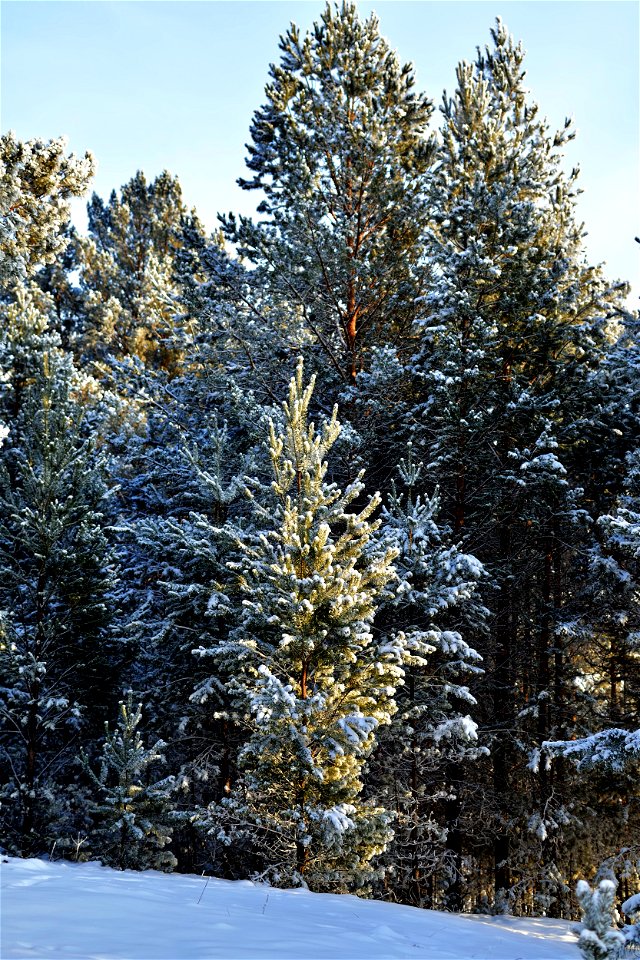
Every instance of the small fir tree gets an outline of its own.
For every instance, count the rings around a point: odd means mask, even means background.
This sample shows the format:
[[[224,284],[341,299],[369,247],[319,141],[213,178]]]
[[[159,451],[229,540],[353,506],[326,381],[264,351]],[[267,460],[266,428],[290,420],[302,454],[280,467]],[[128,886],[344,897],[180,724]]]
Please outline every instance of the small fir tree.
[[[117,725],[113,733],[106,722],[101,766],[99,774],[93,772],[87,758],[83,756],[83,764],[100,798],[89,805],[89,811],[96,823],[90,839],[92,849],[105,864],[120,869],[150,869],[172,870],[176,863],[175,856],[165,848],[171,843],[172,829],[170,822],[176,779],[171,776],[156,781],[151,774],[153,766],[165,761],[162,753],[165,743],[159,740],[151,747],[145,747],[139,729],[142,718],[142,703],[134,708],[131,690],[124,701],[120,701]]]
[[[239,559],[236,564],[242,609],[238,627],[212,650],[222,670],[232,677],[229,686],[239,712],[246,717],[247,739],[239,757],[240,775],[229,796],[211,816],[227,819],[226,839],[243,830],[251,836],[255,861],[274,882],[303,883],[315,889],[341,890],[365,885],[374,873],[371,862],[390,838],[390,817],[382,808],[361,799],[363,765],[374,747],[377,728],[388,723],[395,709],[394,692],[402,677],[402,646],[397,638],[377,643],[371,630],[378,596],[393,577],[393,549],[376,549],[372,539],[380,523],[371,519],[380,499],[375,495],[355,514],[348,508],[364,491],[360,477],[343,492],[327,480],[327,456],[340,432],[336,410],[318,433],[308,419],[314,381],[304,388],[302,361],[290,385],[281,429],[271,422],[269,448],[273,481],[258,492],[265,500],[255,502],[256,532],[238,532]]]
[[[583,915],[578,945],[585,960],[617,960],[621,955],[624,945],[624,935],[614,925],[616,883],[609,879],[602,879],[596,888],[592,889],[586,881],[579,881],[576,888],[576,893]]]

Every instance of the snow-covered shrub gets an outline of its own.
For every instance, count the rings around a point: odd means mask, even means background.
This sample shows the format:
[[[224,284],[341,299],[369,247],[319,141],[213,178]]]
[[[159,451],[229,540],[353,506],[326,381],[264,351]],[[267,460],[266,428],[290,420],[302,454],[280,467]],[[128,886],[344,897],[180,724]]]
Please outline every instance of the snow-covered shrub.
[[[614,925],[616,883],[609,879],[603,879],[594,889],[585,881],[579,881],[576,888],[576,893],[583,915],[578,945],[585,960],[615,960],[620,957],[624,946],[625,937]]]
[[[630,897],[621,905],[621,912],[633,922],[624,927],[623,932],[626,944],[631,945],[640,951],[640,892]]]
[[[138,727],[142,718],[142,704],[133,707],[131,691],[119,705],[119,716],[116,730],[111,734],[107,723],[100,773],[97,777],[83,755],[84,766],[100,798],[90,806],[96,825],[91,837],[91,846],[104,864],[122,869],[152,869],[172,870],[177,860],[166,848],[171,843],[172,829],[169,823],[175,781],[172,776],[156,781],[150,774],[150,766],[164,761],[161,751],[165,745],[163,741],[157,741],[150,749],[144,746]]]

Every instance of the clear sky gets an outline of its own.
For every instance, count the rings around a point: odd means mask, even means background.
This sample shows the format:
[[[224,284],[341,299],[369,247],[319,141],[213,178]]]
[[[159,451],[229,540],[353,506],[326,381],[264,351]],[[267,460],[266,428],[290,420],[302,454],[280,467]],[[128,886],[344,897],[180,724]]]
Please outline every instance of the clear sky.
[[[207,227],[214,228],[217,210],[253,213],[257,195],[240,191],[234,180],[244,174],[245,145],[253,111],[262,104],[269,63],[279,58],[278,38],[292,20],[307,29],[325,6],[321,0],[132,0],[3,0],[0,6],[2,53],[1,129],[13,129],[22,138],[67,135],[74,152],[94,151],[99,165],[93,188],[105,197],[141,168],[150,179],[165,168],[179,176],[188,205],[194,205]],[[418,86],[439,104],[443,89],[454,90],[456,62],[473,59],[476,46],[486,44],[495,17],[499,15],[527,50],[528,85],[553,127],[574,116],[579,136],[567,149],[567,165],[582,167],[580,213],[588,231],[587,250],[592,261],[606,261],[609,276],[632,280],[637,304],[640,245],[633,242],[640,230],[639,53],[639,5],[633,0],[380,0],[374,3],[359,2],[363,16],[375,8],[384,34],[403,60],[415,63]],[[77,222],[83,224],[82,210],[76,207]]]

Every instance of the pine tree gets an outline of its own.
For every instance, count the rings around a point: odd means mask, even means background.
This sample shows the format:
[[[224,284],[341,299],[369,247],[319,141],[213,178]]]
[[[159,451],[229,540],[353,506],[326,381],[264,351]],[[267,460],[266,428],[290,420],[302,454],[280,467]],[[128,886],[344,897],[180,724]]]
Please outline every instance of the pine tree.
[[[274,302],[289,305],[290,322],[298,338],[300,325],[315,348],[319,369],[339,383],[353,383],[359,370],[368,364],[367,353],[375,343],[399,337],[410,326],[416,291],[415,267],[421,257],[421,230],[428,216],[423,177],[433,157],[433,144],[427,133],[433,106],[425,96],[415,92],[412,66],[400,64],[379,30],[376,16],[361,21],[355,4],[345,1],[339,6],[328,3],[319,21],[305,37],[294,24],[280,40],[281,62],[271,66],[265,105],[254,114],[247,166],[254,176],[238,181],[243,188],[261,190],[260,221],[230,216],[222,220],[226,236],[256,267]]]
[[[105,725],[105,738],[102,750],[100,771],[97,776],[93,771],[87,757],[83,755],[83,764],[99,797],[90,804],[89,811],[96,825],[90,838],[91,849],[107,865],[122,869],[156,869],[171,870],[177,863],[172,853],[166,849],[172,838],[171,814],[175,789],[175,778],[170,776],[156,781],[150,774],[153,767],[164,761],[162,751],[166,744],[159,740],[151,747],[145,747],[139,729],[142,718],[142,703],[134,708],[132,691],[128,692],[126,700],[119,702],[119,714],[116,729],[110,733],[108,721]]]
[[[69,202],[71,197],[83,195],[94,170],[94,160],[89,152],[81,159],[65,155],[66,139],[60,138],[46,142],[40,139],[21,142],[10,132],[0,137],[0,286],[4,291],[26,281],[45,263],[52,263],[64,250],[68,242],[63,229],[70,219]]]
[[[24,332],[27,343],[12,333],[17,322],[15,314],[4,315],[18,299],[22,305],[37,292],[30,289],[42,271],[53,267],[57,260],[64,256],[71,238],[68,226],[70,218],[70,199],[83,194],[94,171],[94,158],[88,153],[81,159],[65,154],[66,139],[60,138],[46,142],[39,139],[21,142],[10,132],[0,137],[0,300],[2,312],[0,335],[0,388],[4,399],[13,392],[12,400],[0,412],[0,434],[7,433],[11,419],[19,413],[21,392],[30,375],[26,369],[32,337],[44,334],[48,326],[44,319],[53,306],[50,300],[36,301],[43,316],[37,325],[26,324]],[[25,312],[18,306],[17,315]]]
[[[117,193],[113,191],[107,204],[95,193],[88,206],[89,236],[79,244],[81,283],[85,295],[83,340],[86,351],[92,356],[101,358],[111,355],[117,359],[134,357],[151,367],[173,371],[182,356],[174,343],[177,288],[174,275],[175,259],[185,240],[185,231],[203,232],[194,213],[190,214],[184,204],[178,180],[165,171],[150,184],[140,171]]]
[[[210,652],[230,679],[229,685],[238,713],[246,718],[247,738],[239,756],[240,775],[228,798],[210,813],[213,831],[218,833],[222,816],[228,841],[238,834],[250,835],[255,865],[277,883],[305,883],[315,889],[345,889],[348,885],[363,886],[373,876],[371,861],[390,838],[389,817],[383,809],[361,799],[363,764],[373,749],[378,726],[388,723],[395,708],[393,693],[402,676],[402,650],[399,641],[376,642],[371,629],[378,594],[392,578],[393,550],[376,550],[372,539],[380,522],[370,519],[380,500],[374,496],[355,514],[349,508],[364,490],[359,478],[343,492],[327,480],[327,456],[340,433],[336,410],[319,432],[308,420],[314,380],[304,388],[302,361],[290,385],[281,428],[270,425],[269,451],[273,481],[256,492],[254,512],[256,532],[239,530],[237,572],[242,606],[238,626]]]
[[[194,648],[209,648],[228,632],[237,615],[228,593],[231,574],[225,564],[233,554],[231,525],[246,511],[243,495],[245,483],[233,470],[251,472],[251,457],[242,457],[242,440],[229,436],[236,431],[203,413],[191,423],[183,421],[184,432],[174,434],[165,426],[159,436],[168,440],[164,458],[155,456],[138,474],[148,498],[146,503],[137,503],[134,518],[120,524],[121,536],[133,568],[129,576],[131,613],[130,630],[141,652],[135,668],[135,683],[145,690],[147,716],[154,730],[167,740],[166,754],[172,769],[178,771],[184,788],[180,800],[182,810],[205,806],[227,791],[235,767],[239,736],[236,724],[228,712],[231,702],[225,691],[225,677],[212,674],[209,658],[193,655]],[[176,829],[174,848],[182,868],[193,869],[209,856],[187,818],[182,818]],[[203,863],[215,871],[229,872],[228,864],[221,864],[214,855]]]
[[[82,434],[82,408],[72,394],[73,377],[68,357],[54,351],[40,356],[42,366],[28,386],[23,391],[19,412],[11,422],[10,437],[0,455],[0,608],[4,613],[4,641],[0,652],[2,683],[0,698],[0,743],[4,772],[1,794],[10,802],[5,812],[4,833],[11,848],[25,851],[43,848],[63,800],[53,784],[68,786],[73,780],[74,742],[81,736],[89,743],[96,732],[102,706],[109,697],[124,656],[114,632],[116,564],[106,536],[106,489],[101,468],[90,442]],[[27,319],[39,316],[25,307]]]
[[[7,843],[15,850],[40,850],[56,832],[58,841],[73,824],[75,797],[72,744],[82,734],[90,743],[102,704],[123,658],[111,630],[115,564],[105,535],[107,494],[102,468],[87,435],[82,397],[91,393],[91,382],[78,376],[49,318],[55,313],[53,300],[36,285],[41,273],[63,256],[71,236],[65,225],[69,216],[68,197],[81,192],[92,169],[91,159],[64,158],[64,141],[17,143],[10,135],[5,140],[5,185],[11,180],[14,205],[6,223],[19,211],[19,222],[13,231],[10,252],[13,269],[4,275],[0,340],[0,418],[7,424],[4,448],[0,453],[0,604],[3,626],[0,739],[4,771],[2,793],[6,802],[3,822]]]
[[[253,380],[239,375],[234,356],[219,344],[220,337],[210,310],[217,296],[202,269],[206,244],[196,220],[177,208],[178,184],[160,179],[147,187],[140,175],[106,206],[94,198],[95,230],[102,238],[105,273],[87,274],[85,288],[93,283],[104,304],[107,288],[99,285],[108,278],[120,303],[161,322],[167,321],[162,338],[162,354],[122,350],[115,342],[102,344],[104,385],[95,426],[106,442],[112,483],[117,489],[118,522],[115,530],[123,575],[121,590],[129,640],[140,652],[128,681],[145,695],[145,715],[155,735],[165,739],[168,762],[190,788],[180,796],[183,808],[208,804],[227,780],[235,753],[235,738],[228,723],[213,717],[212,704],[202,705],[199,693],[209,675],[207,663],[193,658],[193,646],[210,646],[226,625],[218,622],[209,605],[211,585],[225,573],[227,514],[233,514],[244,484],[238,484],[235,473],[250,469],[250,450],[256,443],[263,413],[253,394]],[[178,824],[173,848],[182,868],[221,867],[202,860],[201,842],[184,819]],[[150,258],[161,256],[172,284],[164,288],[166,312],[156,310],[149,298],[136,299],[147,281]],[[141,274],[132,277],[127,257],[138,248]],[[220,308],[231,314],[236,305],[226,302]]]
[[[144,692],[146,716],[155,735],[165,739],[172,770],[184,770],[199,752],[201,730],[185,728],[193,712],[188,699],[200,677],[189,650],[202,638],[192,625],[201,621],[203,612],[193,580],[212,575],[202,551],[187,558],[188,537],[198,526],[188,520],[190,512],[213,508],[187,457],[188,452],[205,458],[216,445],[211,431],[224,409],[219,410],[204,371],[180,297],[182,284],[177,274],[177,259],[203,242],[203,228],[185,206],[178,180],[166,171],[149,183],[140,172],[105,202],[95,194],[89,205],[89,235],[77,243],[82,298],[72,339],[82,361],[91,360],[91,369],[99,371],[101,386],[93,414],[93,425],[106,447],[111,485],[116,488],[114,533],[122,572],[120,591],[123,624],[128,641],[139,652],[127,681]],[[166,601],[165,580],[171,580],[177,594],[185,578],[192,593]],[[54,277],[55,295],[65,294],[62,282]]]
[[[593,374],[604,359],[620,290],[608,286],[599,269],[587,265],[582,249],[582,228],[575,216],[576,170],[568,177],[562,173],[561,148],[573,136],[569,122],[553,137],[526,94],[523,66],[524,52],[498,21],[492,46],[458,67],[456,92],[443,100],[442,143],[431,192],[433,226],[426,240],[431,276],[418,329],[421,342],[410,368],[420,397],[413,410],[416,443],[434,481],[440,485],[444,512],[468,549],[484,563],[496,587],[491,597],[490,645],[471,637],[485,659],[486,679],[478,693],[493,733],[491,792],[495,802],[493,835],[483,839],[493,846],[495,890],[510,891],[516,874],[529,874],[527,843],[517,849],[517,836],[536,809],[542,815],[563,802],[561,771],[540,770],[536,780],[527,771],[528,754],[555,730],[569,731],[572,715],[568,693],[576,641],[570,584],[588,527],[583,485],[594,480],[591,461],[602,407]],[[542,841],[541,859],[547,867],[558,856],[557,838]],[[547,898],[546,879],[539,877],[520,883],[519,890],[536,888]]]
[[[445,903],[452,909],[462,910],[462,833],[464,784],[469,772],[462,766],[487,751],[477,744],[477,724],[468,713],[477,705],[467,683],[482,673],[479,654],[463,639],[467,630],[479,634],[487,613],[478,596],[478,587],[486,575],[481,564],[451,542],[450,531],[438,525],[439,499],[437,490],[431,498],[420,493],[423,465],[415,462],[411,445],[397,468],[404,494],[393,488],[382,514],[381,541],[399,553],[395,563],[400,585],[388,591],[381,605],[382,616],[389,620],[391,637],[401,632],[405,655],[405,684],[397,693],[398,710],[388,728],[382,734],[370,777],[377,796],[396,811],[395,835],[387,854],[393,874],[393,897],[421,906]]]
[[[624,935],[613,926],[613,914],[615,901],[616,885],[614,881],[605,879],[599,882],[597,889],[593,890],[586,881],[579,881],[576,892],[583,914],[582,924],[578,945],[585,960],[617,960],[621,955],[624,943]]]

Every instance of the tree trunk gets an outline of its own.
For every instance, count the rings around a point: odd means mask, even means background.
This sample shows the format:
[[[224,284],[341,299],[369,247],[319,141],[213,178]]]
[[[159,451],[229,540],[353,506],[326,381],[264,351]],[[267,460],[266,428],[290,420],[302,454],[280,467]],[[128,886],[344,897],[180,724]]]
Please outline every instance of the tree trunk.
[[[445,899],[446,909],[461,913],[464,908],[464,897],[462,871],[463,837],[460,827],[462,808],[460,792],[464,777],[464,770],[461,764],[450,761],[445,768],[445,781],[451,797],[445,803],[445,821],[447,829],[447,839],[446,843],[452,877]],[[459,439],[458,463],[455,487],[454,518],[454,535],[457,539],[461,534],[465,523],[465,489],[464,438]]]
[[[357,364],[356,341],[358,330],[358,308],[357,304],[355,279],[352,277],[349,281],[347,301],[347,312],[344,327],[347,350],[348,380],[351,385],[355,386],[357,374]]]
[[[496,649],[493,684],[494,704],[494,717],[498,732],[493,749],[493,783],[499,819],[494,842],[494,879],[496,897],[501,890],[506,894],[511,886],[510,863],[510,833],[505,819],[512,804],[509,771],[512,760],[508,740],[513,722],[513,694],[511,678],[512,634],[512,586],[509,575],[505,571],[511,571],[511,529],[507,520],[503,518],[500,522],[498,539],[499,545],[499,556],[503,566],[502,581],[497,598],[495,623]]]
[[[464,896],[462,871],[463,835],[460,826],[460,820],[462,809],[460,793],[463,780],[463,767],[457,763],[449,763],[446,768],[446,782],[452,798],[446,801],[445,812],[447,828],[447,848],[449,855],[452,877],[445,899],[445,909],[456,912],[462,912],[464,908]]]
[[[32,698],[29,705],[26,728],[26,759],[23,809],[22,832],[23,838],[28,841],[35,825],[35,803],[34,792],[36,781],[38,753],[38,711],[39,687],[32,691]]]

